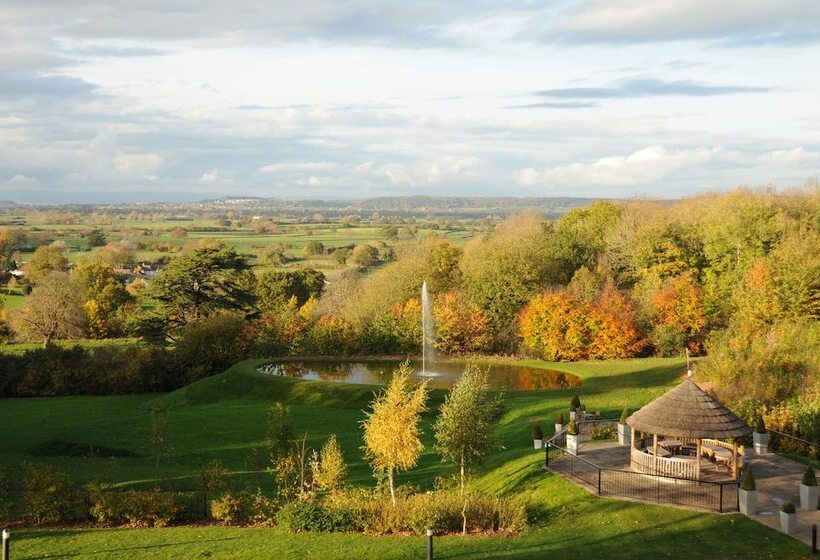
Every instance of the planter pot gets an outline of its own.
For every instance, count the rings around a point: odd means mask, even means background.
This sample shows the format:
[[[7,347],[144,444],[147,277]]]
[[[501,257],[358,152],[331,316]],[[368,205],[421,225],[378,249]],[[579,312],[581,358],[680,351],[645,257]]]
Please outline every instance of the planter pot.
[[[578,449],[578,435],[573,435],[567,434],[566,439],[566,443],[567,449],[572,455],[577,455]]]
[[[768,433],[763,434],[755,432],[753,434],[753,438],[754,446],[756,454],[766,454],[768,451],[769,437]]]
[[[620,445],[631,445],[631,428],[626,424],[618,423],[618,440]]]
[[[576,411],[574,410],[570,410],[570,420],[575,420],[576,418]]]
[[[795,512],[790,514],[780,511],[780,521],[781,531],[789,536],[795,532],[797,523],[797,516]]]
[[[757,495],[758,491],[756,490],[746,491],[748,490],[738,489],[739,497],[739,508],[741,513],[748,516],[755,515],[757,511]]]
[[[561,424],[556,423],[555,426],[555,434],[556,434],[560,433],[564,426]]]
[[[542,449],[543,447],[543,439],[534,439],[534,449]]]
[[[808,486],[800,483],[800,501],[801,509],[809,511],[816,510],[818,505],[818,496],[820,496],[820,486]]]

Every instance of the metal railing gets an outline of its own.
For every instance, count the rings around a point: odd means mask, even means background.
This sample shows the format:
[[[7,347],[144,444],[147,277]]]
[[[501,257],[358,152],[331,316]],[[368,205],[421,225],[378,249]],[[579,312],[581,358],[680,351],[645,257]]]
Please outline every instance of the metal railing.
[[[599,495],[630,499],[692,508],[722,513],[727,512],[738,511],[738,484],[734,482],[722,482],[702,481],[602,467],[570,452],[548,439],[545,451],[545,467],[581,484]]]
[[[770,436],[769,446],[775,451],[791,453],[795,453],[816,459],[820,459],[820,444],[793,435],[770,429],[766,429]]]

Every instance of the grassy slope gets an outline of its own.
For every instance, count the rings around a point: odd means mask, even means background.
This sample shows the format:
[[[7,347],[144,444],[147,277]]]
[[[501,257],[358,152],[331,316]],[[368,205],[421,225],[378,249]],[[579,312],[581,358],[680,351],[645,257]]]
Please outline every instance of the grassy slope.
[[[71,458],[53,459],[80,480],[98,478],[115,479],[126,485],[137,484],[154,476],[148,457],[148,405],[168,407],[169,438],[176,457],[163,474],[178,477],[175,487],[195,486],[196,469],[215,456],[233,471],[235,485],[248,478],[246,460],[249,447],[262,444],[266,410],[272,398],[290,404],[298,431],[307,430],[310,444],[317,447],[329,433],[337,433],[351,467],[351,483],[372,484],[369,469],[361,458],[359,420],[374,388],[270,378],[254,372],[257,362],[249,360],[224,373],[166,396],[0,400],[0,422],[8,428],[0,463],[10,467],[30,458],[24,448],[53,437],[126,449],[147,455],[141,458],[115,460]],[[591,497],[562,478],[540,471],[541,454],[530,450],[530,422],[539,419],[550,432],[555,411],[566,409],[572,391],[508,393],[505,413],[498,426],[498,438],[503,447],[488,459],[472,483],[477,490],[497,493],[514,492],[526,495],[537,506],[534,527],[517,538],[446,538],[439,541],[440,558],[539,558],[566,553],[584,557],[615,558],[675,556],[685,549],[687,559],[738,554],[749,558],[799,558],[808,549],[800,544],[738,516],[718,516]],[[50,555],[104,558],[132,558],[137,548],[150,547],[151,558],[255,558],[274,555],[284,558],[334,558],[342,546],[349,558],[416,558],[423,554],[423,542],[417,537],[371,537],[359,535],[289,535],[275,529],[202,527],[155,530],[24,530],[17,535],[15,558],[33,558]],[[571,364],[527,363],[567,370],[584,378],[584,385],[576,390],[590,409],[600,409],[615,417],[624,406],[636,408],[674,385],[683,366],[680,360],[649,359]],[[401,475],[398,482],[429,486],[435,476],[452,473],[427,447],[416,470]],[[431,405],[441,401],[441,393],[432,394]],[[425,442],[431,443],[428,417]]]

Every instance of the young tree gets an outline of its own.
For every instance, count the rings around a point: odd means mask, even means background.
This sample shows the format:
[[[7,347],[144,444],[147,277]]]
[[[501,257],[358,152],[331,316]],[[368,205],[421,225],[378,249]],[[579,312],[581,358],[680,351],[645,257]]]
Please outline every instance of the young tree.
[[[443,460],[458,465],[460,476],[460,492],[464,496],[466,477],[466,467],[480,460],[493,444],[491,426],[500,406],[499,396],[488,391],[488,370],[480,367],[474,363],[468,363],[461,378],[447,396],[434,427],[436,441],[435,448]]]
[[[289,409],[280,402],[276,402],[270,407],[267,418],[267,429],[266,440],[269,454],[272,462],[275,463],[289,452],[294,434],[294,429]]]
[[[18,336],[25,339],[41,339],[45,348],[56,338],[79,338],[83,335],[86,319],[83,291],[70,277],[67,273],[54,271],[42,279],[37,289],[29,296],[24,301],[13,317],[13,327]]]
[[[393,505],[396,501],[394,477],[395,472],[407,470],[415,466],[423,448],[420,425],[421,415],[426,409],[427,385],[423,383],[415,387],[411,386],[410,375],[412,371],[409,362],[405,362],[394,373],[393,377],[385,390],[378,395],[371,405],[371,410],[366,412],[366,419],[362,422],[364,429],[365,454],[375,472],[386,475]]]
[[[314,461],[313,466],[313,481],[320,489],[329,492],[333,492],[341,487],[347,474],[347,466],[335,435],[333,433],[323,446],[318,461]]]

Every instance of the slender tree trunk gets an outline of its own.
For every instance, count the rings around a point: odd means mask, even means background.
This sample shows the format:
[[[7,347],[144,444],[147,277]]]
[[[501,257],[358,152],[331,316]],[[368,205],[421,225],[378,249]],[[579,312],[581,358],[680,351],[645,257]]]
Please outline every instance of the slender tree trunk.
[[[392,468],[388,470],[388,480],[389,488],[391,496],[392,504],[395,508],[396,504],[396,497],[395,493],[393,473],[393,469]]]
[[[462,532],[465,536],[467,533],[467,496],[464,496],[463,506],[462,511],[462,522],[463,520]]]
[[[465,490],[465,468],[464,455],[462,451],[461,455],[460,468],[460,492],[463,497]]]

